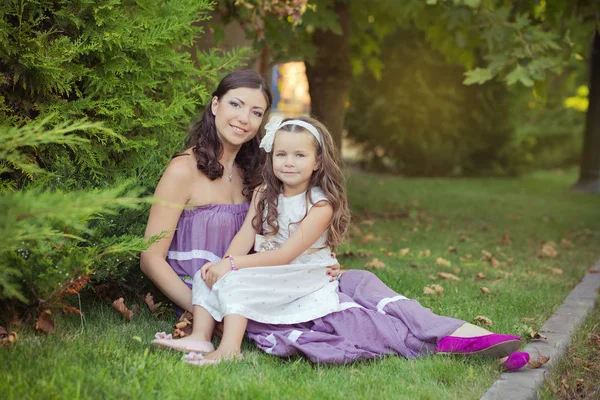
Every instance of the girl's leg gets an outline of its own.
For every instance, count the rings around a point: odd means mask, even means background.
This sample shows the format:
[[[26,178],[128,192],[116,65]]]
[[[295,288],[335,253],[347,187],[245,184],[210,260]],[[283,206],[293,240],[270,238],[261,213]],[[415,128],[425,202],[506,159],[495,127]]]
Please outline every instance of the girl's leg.
[[[224,328],[221,341],[217,350],[206,355],[204,358],[208,360],[229,360],[237,358],[241,353],[241,345],[245,332],[248,321],[245,317],[235,314],[229,314],[224,317]]]

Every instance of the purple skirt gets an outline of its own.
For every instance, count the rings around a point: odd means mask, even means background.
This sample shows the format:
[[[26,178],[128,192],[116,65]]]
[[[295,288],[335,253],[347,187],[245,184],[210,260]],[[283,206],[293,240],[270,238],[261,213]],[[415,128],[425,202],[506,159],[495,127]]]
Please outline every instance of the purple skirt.
[[[464,321],[437,315],[420,305],[418,301],[409,299],[396,293],[371,272],[360,270],[350,270],[340,276],[340,301],[346,309],[306,323],[287,325],[264,324],[249,320],[247,333],[260,349],[270,354],[281,356],[303,355],[317,363],[341,364],[393,354],[409,358],[414,358],[432,353],[440,339],[449,335],[465,323]]]

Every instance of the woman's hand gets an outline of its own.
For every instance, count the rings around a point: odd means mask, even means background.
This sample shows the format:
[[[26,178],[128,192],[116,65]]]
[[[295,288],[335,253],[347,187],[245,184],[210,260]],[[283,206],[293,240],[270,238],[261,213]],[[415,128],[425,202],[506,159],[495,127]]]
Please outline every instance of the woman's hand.
[[[216,264],[213,262],[208,262],[202,266],[200,270],[201,274],[201,278],[204,280],[206,280],[206,276],[207,272]]]
[[[231,270],[231,262],[227,259],[223,259],[218,262],[211,265],[206,272],[205,276],[203,278],[208,287],[212,288],[215,283]]]
[[[330,282],[337,280],[340,274],[341,266],[339,263],[335,263],[337,264],[328,267],[327,270],[327,275],[331,277]],[[335,253],[331,253],[331,257],[335,260]]]

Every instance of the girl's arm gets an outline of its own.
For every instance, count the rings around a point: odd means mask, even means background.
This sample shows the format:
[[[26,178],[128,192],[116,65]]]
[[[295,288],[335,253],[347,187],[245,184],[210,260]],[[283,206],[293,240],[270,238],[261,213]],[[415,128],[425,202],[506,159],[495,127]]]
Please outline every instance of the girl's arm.
[[[188,201],[191,195],[190,191],[185,189],[190,187],[189,183],[192,178],[188,165],[187,157],[178,157],[171,161],[160,180],[155,191],[154,197],[162,202],[153,204],[151,208],[145,234],[146,239],[165,231],[171,231],[161,239],[154,243],[140,255],[140,265],[142,270],[167,297],[179,306],[186,310],[191,311],[192,307],[192,300],[191,291],[187,286],[177,275],[166,261],[166,257],[173,237],[173,231],[175,230],[183,208]]]
[[[288,240],[283,243],[279,249],[247,255],[235,256],[234,261],[237,269],[260,266],[271,266],[288,264],[309,248],[325,231],[330,222],[333,215],[333,208],[327,201],[320,201],[313,206],[299,226],[297,230],[292,234]]]

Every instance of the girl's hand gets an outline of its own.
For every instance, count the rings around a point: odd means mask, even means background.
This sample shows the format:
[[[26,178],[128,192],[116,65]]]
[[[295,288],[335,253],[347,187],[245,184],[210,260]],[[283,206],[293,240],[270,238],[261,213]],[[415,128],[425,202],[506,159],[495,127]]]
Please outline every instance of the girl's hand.
[[[212,288],[215,283],[231,270],[231,265],[229,259],[225,259],[213,264],[207,272],[204,280],[208,287]]]
[[[337,280],[340,274],[341,267],[339,263],[335,263],[337,264],[331,266],[327,268],[327,275],[331,276],[330,281],[331,282]],[[331,253],[331,257],[335,260],[335,253]]]
[[[201,274],[201,278],[206,281],[206,276],[207,272],[216,264],[213,262],[208,262],[202,266],[200,270]]]

